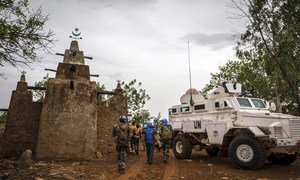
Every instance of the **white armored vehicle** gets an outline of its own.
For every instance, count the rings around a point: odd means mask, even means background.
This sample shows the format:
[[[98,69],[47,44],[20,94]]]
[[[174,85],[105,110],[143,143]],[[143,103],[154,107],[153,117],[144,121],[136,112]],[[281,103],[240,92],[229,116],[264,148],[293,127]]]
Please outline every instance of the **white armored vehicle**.
[[[174,131],[173,144],[173,152],[178,159],[185,159],[191,157],[192,149],[199,150],[205,149],[210,156],[229,157],[233,164],[244,169],[258,169],[262,167],[266,159],[274,164],[289,165],[295,161],[299,152],[300,144],[300,119],[299,117],[278,113],[274,113],[270,112],[269,108],[263,100],[256,98],[241,97],[237,96],[241,93],[241,84],[224,83],[223,87],[219,87],[209,92],[206,100],[196,89],[190,89],[181,98],[181,105],[174,106],[169,109],[169,118]]]

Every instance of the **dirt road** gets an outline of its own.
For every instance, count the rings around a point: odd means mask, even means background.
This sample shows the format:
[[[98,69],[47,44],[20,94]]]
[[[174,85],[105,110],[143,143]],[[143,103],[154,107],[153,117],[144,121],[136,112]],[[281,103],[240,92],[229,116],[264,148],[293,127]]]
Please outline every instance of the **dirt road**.
[[[167,180],[180,179],[254,179],[266,180],[271,179],[296,179],[300,180],[300,158],[297,159],[296,162],[288,166],[283,166],[273,165],[267,162],[261,170],[251,171],[237,169],[231,165],[229,159],[221,159],[208,156],[205,151],[198,152],[194,152],[191,159],[187,160],[177,160],[171,152],[170,164],[164,164],[162,158],[162,153],[156,152],[155,155],[153,165],[146,164],[146,155],[143,150],[138,157],[132,154],[128,156],[126,165],[127,167],[125,174],[121,174],[117,173],[116,156],[102,156],[98,161],[80,162],[33,162],[30,168],[23,170],[18,168],[17,163],[18,162],[5,160],[0,161],[0,179],[35,179],[39,180],[46,179],[115,179],[124,180],[129,179],[133,180],[142,179],[163,179]]]
[[[162,153],[156,153],[155,157],[154,164],[151,165],[145,164],[146,160],[146,156],[144,153],[139,157],[134,157],[134,159],[139,159],[136,163],[132,165],[124,175],[118,176],[118,179],[163,179],[167,180],[172,179],[257,179],[265,180],[270,179],[300,179],[300,158],[298,158],[296,162],[289,166],[281,166],[273,165],[267,162],[263,169],[252,171],[237,169],[232,165],[229,159],[221,159],[213,157],[208,156],[204,150],[200,152],[194,152],[192,158],[188,160],[178,160],[174,157],[173,153],[170,153],[171,157],[170,163],[166,165],[163,162],[162,157]]]

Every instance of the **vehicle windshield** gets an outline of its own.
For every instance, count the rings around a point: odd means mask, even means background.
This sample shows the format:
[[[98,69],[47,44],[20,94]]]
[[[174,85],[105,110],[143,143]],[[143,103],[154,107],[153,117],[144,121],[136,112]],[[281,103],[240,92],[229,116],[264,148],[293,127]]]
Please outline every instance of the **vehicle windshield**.
[[[244,98],[237,98],[238,102],[239,103],[241,107],[252,107],[248,99]]]
[[[262,100],[258,99],[251,99],[253,103],[256,108],[266,108],[266,107]]]
[[[258,108],[266,108],[266,107],[262,100],[261,99],[257,99],[243,98],[237,98],[237,100],[240,106],[243,107]],[[252,102],[254,106],[254,107],[251,105],[250,101],[252,101]]]

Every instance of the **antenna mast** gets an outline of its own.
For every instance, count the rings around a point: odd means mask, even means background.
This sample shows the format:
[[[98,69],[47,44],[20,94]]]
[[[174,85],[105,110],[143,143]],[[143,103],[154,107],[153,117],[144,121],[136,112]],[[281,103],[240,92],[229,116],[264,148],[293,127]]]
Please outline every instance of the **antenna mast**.
[[[190,103],[193,107],[194,103],[192,96],[192,88],[191,73],[191,69],[190,56],[189,41],[188,42],[188,54],[189,68],[189,74],[190,88]]]

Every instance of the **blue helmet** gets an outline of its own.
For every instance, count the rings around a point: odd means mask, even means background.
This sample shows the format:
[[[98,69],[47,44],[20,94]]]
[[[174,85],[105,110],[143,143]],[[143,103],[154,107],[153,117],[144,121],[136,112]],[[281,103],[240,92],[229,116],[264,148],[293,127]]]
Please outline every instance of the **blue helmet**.
[[[163,119],[162,120],[162,124],[168,124],[168,120],[165,118]]]
[[[119,121],[121,122],[125,122],[126,121],[126,117],[124,116],[120,116]]]
[[[152,122],[148,121],[147,123],[147,127],[152,127],[152,125],[153,127]]]

